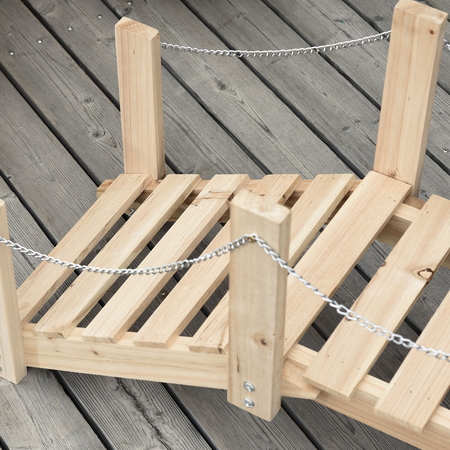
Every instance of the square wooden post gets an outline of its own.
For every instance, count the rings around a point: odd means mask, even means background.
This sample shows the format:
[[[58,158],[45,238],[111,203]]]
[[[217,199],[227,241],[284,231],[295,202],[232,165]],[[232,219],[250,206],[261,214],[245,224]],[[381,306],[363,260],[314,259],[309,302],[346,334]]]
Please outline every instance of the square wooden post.
[[[255,243],[249,243],[230,253],[230,294],[229,317],[229,356],[228,401],[233,404],[266,420],[272,420],[281,407],[281,392],[286,295],[287,271],[283,269]],[[264,240],[284,259],[288,259],[290,231],[290,209],[269,201],[264,197],[243,190],[239,193],[231,204],[231,238],[236,239],[247,233],[255,233]]]
[[[1,368],[0,372],[0,376],[12,382],[17,383],[25,376],[27,371],[26,366],[24,345],[18,305],[11,248],[7,247],[3,244],[0,244],[0,364]],[[0,236],[9,239],[9,234],[6,211],[6,206],[4,201],[0,200]]]
[[[422,4],[407,0],[402,0],[395,6],[385,80],[374,166],[374,170],[407,183],[413,186],[413,195],[418,196],[428,136],[442,50],[447,14]]]
[[[145,25],[127,18],[122,18],[116,25],[116,41],[123,145],[124,151],[124,167],[125,173],[136,173],[149,174],[155,179],[162,179],[165,175],[165,163],[163,117],[160,38],[157,30]]]

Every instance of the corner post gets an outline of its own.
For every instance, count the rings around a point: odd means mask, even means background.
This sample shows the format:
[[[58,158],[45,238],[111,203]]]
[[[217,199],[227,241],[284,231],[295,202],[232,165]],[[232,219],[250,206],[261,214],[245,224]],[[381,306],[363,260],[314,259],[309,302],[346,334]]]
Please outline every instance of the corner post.
[[[283,359],[287,272],[283,269],[255,243],[249,243],[230,253],[229,348],[228,401],[233,404],[266,420],[272,420],[280,408]],[[255,233],[264,240],[284,259],[288,259],[290,231],[290,210],[283,206],[270,202],[266,198],[244,190],[239,193],[231,203],[231,238],[234,240],[247,233]]]
[[[17,298],[14,272],[11,248],[10,248],[1,243],[0,248],[0,364],[1,368],[0,372],[0,376],[12,382],[17,383],[27,374],[24,345]],[[4,201],[0,200],[0,236],[9,239],[9,234],[6,211],[6,206]]]
[[[127,18],[122,18],[116,25],[116,41],[123,145],[124,153],[124,167],[125,173],[136,173],[149,174],[156,180],[165,177],[165,165],[161,63],[160,38],[157,30],[145,25]]]
[[[374,170],[407,183],[413,186],[413,195],[418,197],[428,136],[442,50],[447,14],[443,12],[410,0],[401,0],[395,8],[392,27],[380,119],[374,166]]]

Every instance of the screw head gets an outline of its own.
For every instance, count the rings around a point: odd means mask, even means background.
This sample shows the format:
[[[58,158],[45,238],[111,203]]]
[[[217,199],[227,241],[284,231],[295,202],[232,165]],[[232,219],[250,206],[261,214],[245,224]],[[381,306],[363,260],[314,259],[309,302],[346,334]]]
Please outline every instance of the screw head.
[[[43,42],[42,39],[38,39],[37,42],[40,44]]]
[[[444,147],[443,152],[447,154],[448,152],[449,154],[450,150],[449,148],[445,148]]]
[[[160,296],[164,298],[167,296],[167,291],[163,290],[160,292]]]
[[[249,408],[253,408],[255,406],[254,402],[250,399],[248,398],[244,398],[243,401],[244,405]]]
[[[127,2],[128,5],[131,5],[133,3],[131,2],[133,1],[129,0]]]
[[[69,32],[73,30],[73,28],[74,27],[70,26],[67,28]]]
[[[255,386],[251,383],[246,381],[245,383],[244,381],[244,387],[247,391],[252,392],[256,391],[255,390]]]
[[[13,50],[12,52],[11,50],[9,53],[10,56],[13,56],[14,54]]]
[[[98,14],[97,17],[99,19],[100,19],[104,16],[102,14]]]

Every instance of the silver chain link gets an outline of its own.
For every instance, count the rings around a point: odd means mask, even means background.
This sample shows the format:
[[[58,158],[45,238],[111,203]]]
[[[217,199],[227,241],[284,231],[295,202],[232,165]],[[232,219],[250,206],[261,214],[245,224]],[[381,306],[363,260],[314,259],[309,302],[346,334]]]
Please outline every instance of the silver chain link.
[[[362,38],[325,45],[302,48],[275,50],[249,51],[243,50],[217,50],[201,49],[189,46],[185,46],[163,42],[160,44],[163,49],[173,50],[190,53],[200,53],[210,55],[236,57],[240,58],[259,57],[283,57],[319,53],[347,48],[374,42],[387,39],[390,37],[391,31],[384,32]]]
[[[0,243],[23,254],[57,265],[71,269],[110,275],[154,275],[188,268],[194,264],[203,262],[214,257],[219,257],[250,242],[255,242],[280,266],[310,289],[339,314],[365,328],[371,333],[375,333],[389,341],[409,349],[413,348],[428,355],[450,362],[450,353],[420,345],[411,340],[375,324],[344,305],[330,298],[308,282],[291,267],[262,239],[256,234],[246,234],[241,237],[197,258],[187,259],[158,266],[136,269],[111,269],[82,265],[61,260],[25,247],[12,241],[0,236]]]

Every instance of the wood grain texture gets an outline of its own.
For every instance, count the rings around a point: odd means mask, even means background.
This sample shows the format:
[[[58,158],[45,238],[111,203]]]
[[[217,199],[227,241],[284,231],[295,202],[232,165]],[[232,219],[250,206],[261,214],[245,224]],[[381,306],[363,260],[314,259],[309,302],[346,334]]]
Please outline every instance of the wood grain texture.
[[[117,56],[122,132],[125,173],[148,173],[155,179],[159,180],[165,176],[164,133],[163,122],[163,112],[160,39],[158,31],[150,27],[127,18],[123,18],[115,25],[116,35]]]
[[[228,199],[237,191],[248,182],[248,177],[244,175],[219,175],[214,177],[197,199],[156,246],[147,258],[141,263],[140,267],[151,267],[187,258],[202,239],[228,207]],[[151,302],[169,279],[173,276],[173,272],[168,272],[159,275],[128,280],[108,303],[89,326],[83,335],[86,340],[101,342],[117,342]],[[139,334],[136,342],[139,346]]]
[[[287,274],[279,265],[270,258],[262,259],[263,250],[256,245],[245,245],[237,252],[231,252],[230,259],[229,345],[228,384],[228,401],[243,409],[250,409],[243,403],[244,397],[255,403],[250,412],[266,420],[272,420],[281,407],[281,390]],[[246,234],[254,233],[261,236],[285,261],[289,255],[290,222],[291,216],[289,209],[244,189],[235,198],[231,204],[231,239],[235,240]],[[254,392],[249,392],[244,386],[245,381],[254,385]]]
[[[129,207],[151,179],[150,175],[121,175],[110,187],[104,197],[96,201],[86,213],[60,242],[50,254],[54,258],[79,264],[88,254],[109,229]],[[47,262],[43,262],[21,286],[18,291],[19,310],[22,323],[27,323],[39,310],[70,274],[74,270],[61,266],[52,265]]]
[[[450,250],[450,201],[433,195],[423,208],[417,218],[408,229],[364,291],[352,307],[355,312],[390,331],[395,332],[406,316],[425,287],[431,279]],[[358,384],[368,372],[388,342],[375,334],[356,326],[352,321],[343,320],[319,353],[318,357],[310,366],[305,374],[305,379],[322,389],[335,395],[348,398],[354,393]]]
[[[385,418],[408,428],[421,432],[428,422],[436,409],[441,403],[450,386],[449,380],[450,368],[446,361],[431,357],[422,352],[412,349],[392,380],[384,394],[378,401],[375,407],[375,413]],[[442,303],[417,341],[418,345],[423,345],[429,348],[446,351],[450,346],[450,341],[447,331],[450,320],[450,294],[447,294]]]
[[[388,60],[387,64],[374,166],[374,170],[413,185],[412,194],[418,196],[428,136],[442,50],[442,44],[447,18],[447,14],[413,1],[403,1],[397,5],[394,12]]]
[[[141,345],[152,347],[169,348],[208,299],[213,292],[218,288],[229,272],[229,253],[204,264],[191,267],[174,289],[140,330]],[[257,186],[254,193],[264,197],[268,201],[283,204],[290,195],[297,185],[301,178],[297,175],[267,175]],[[208,246],[203,253],[208,253],[230,242],[230,223],[227,223]]]
[[[380,231],[389,220],[397,206],[401,203],[410,190],[410,186],[375,172],[370,172],[349,199],[295,267],[296,272],[327,296],[332,296]],[[325,305],[324,301],[292,276],[288,281],[288,292],[286,320],[285,353],[295,344],[314,320]]]
[[[388,5],[374,16],[366,15],[366,8],[362,8],[359,15],[358,8],[354,1],[350,2],[321,0],[312,2],[308,0],[271,0],[270,4],[283,19],[307,41],[309,45],[322,45],[376,34],[379,30],[371,25],[370,21],[377,23],[376,17],[383,17],[391,13]],[[374,100],[377,105],[381,105],[387,56],[389,46],[388,42],[379,42],[372,45],[359,46],[348,51],[327,52],[327,58],[339,72],[343,74],[362,90],[366,97]],[[439,87],[436,92],[432,124],[427,149],[434,159],[448,169],[450,165],[449,155],[444,151],[447,147],[449,130],[445,118],[450,112],[449,94]],[[365,127],[373,143],[371,148],[365,148],[366,167],[371,167],[373,162],[372,156],[376,144],[379,115],[376,111],[372,112],[370,107],[366,107],[361,115],[346,125],[352,127]],[[437,194],[445,197],[449,190],[447,177],[439,170],[434,169],[430,159],[426,156],[422,188],[422,193]],[[354,160],[357,153],[347,150],[345,145],[340,148],[350,160]],[[381,30],[386,31],[392,27],[390,23]],[[351,100],[346,100],[352,109]],[[340,137],[342,133],[337,133],[335,137]]]
[[[126,268],[138,255],[164,224],[172,213],[187,196],[191,190],[200,180],[199,175],[169,175],[154,192],[132,216],[92,261],[90,265],[95,267],[110,268]],[[95,273],[84,272],[59,299],[34,327],[33,332],[51,338],[66,338],[119,277],[112,275],[99,275]],[[114,197],[109,203],[114,203]]]
[[[315,178],[302,196],[292,207],[292,218],[290,244],[288,262],[291,266],[297,261],[301,254],[306,248],[323,225],[329,218],[337,206],[353,186],[355,179],[353,175],[320,175]],[[228,295],[225,295],[218,306],[210,315],[195,335],[190,347],[192,351],[209,352],[226,352],[229,340],[228,329]]]
[[[11,248],[2,245],[0,248],[0,364],[1,368],[0,372],[0,376],[17,384],[26,375],[27,369],[26,367],[21,324],[17,299],[16,286],[13,263]],[[5,201],[0,200],[0,235],[5,239],[10,239]]]

